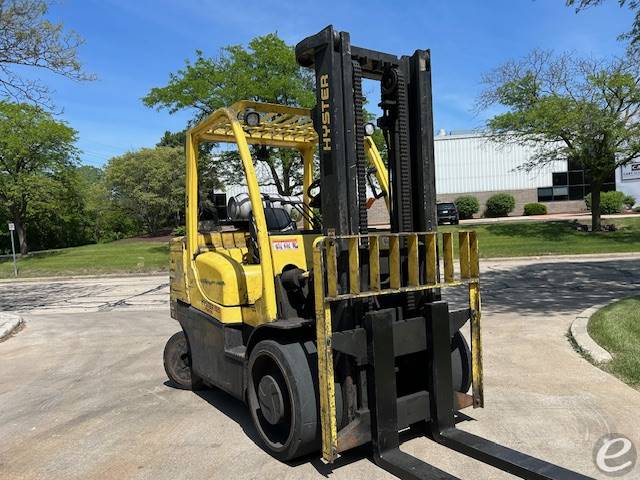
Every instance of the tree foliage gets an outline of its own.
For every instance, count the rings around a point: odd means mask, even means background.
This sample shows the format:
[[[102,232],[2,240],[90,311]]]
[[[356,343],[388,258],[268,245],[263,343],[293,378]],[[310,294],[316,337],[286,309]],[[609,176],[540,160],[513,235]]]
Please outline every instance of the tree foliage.
[[[22,77],[18,69],[22,67],[30,67],[49,71],[77,81],[94,79],[94,77],[83,72],[82,67],[78,59],[78,48],[84,41],[73,31],[65,32],[62,23],[52,23],[44,18],[49,8],[45,0],[0,0],[0,95],[15,101],[26,101],[49,106],[49,89],[39,81]]]
[[[167,225],[176,226],[183,216],[185,174],[183,149],[176,147],[157,147],[147,148],[110,159],[105,169],[105,183],[110,201],[133,219],[141,224],[148,233],[155,233]]]
[[[590,173],[592,180],[593,206],[592,215],[593,230],[600,230],[600,188],[616,168],[629,162],[640,154],[640,64],[632,54],[608,61],[589,59],[580,59],[568,54],[556,55],[550,52],[536,50],[521,60],[509,61],[483,77],[485,89],[479,100],[479,106],[484,109],[498,104],[506,110],[492,117],[487,125],[496,140],[533,146],[537,152],[524,167],[529,170],[559,159],[565,159],[583,168]]]
[[[224,47],[218,57],[208,57],[201,51],[197,51],[195,61],[186,61],[185,67],[170,75],[167,86],[153,88],[143,99],[144,105],[174,113],[185,109],[195,111],[193,122],[197,122],[219,108],[244,99],[294,106],[310,107],[314,104],[313,77],[310,71],[300,68],[296,63],[293,49],[274,33],[258,37],[250,41],[247,47],[236,45]],[[281,194],[290,195],[302,186],[302,161],[299,153],[284,149],[252,147],[254,159],[266,166],[270,174],[272,183]],[[221,179],[228,183],[241,183],[243,176],[236,151],[223,151],[212,160],[216,162],[216,169]]]
[[[208,57],[201,51],[196,51],[196,61],[187,60],[184,68],[170,74],[167,86],[153,88],[143,99],[145,106],[161,109],[168,109],[171,114],[186,109],[196,109],[195,121],[200,120],[217,109],[243,99],[294,106],[310,107],[314,104],[313,83],[311,73],[300,68],[296,63],[293,48],[289,46],[274,33],[252,39],[246,48],[240,45],[225,46],[218,57]]]
[[[73,189],[73,177],[71,172],[76,161],[77,151],[74,145],[76,138],[76,132],[65,124],[56,120],[48,113],[36,106],[0,101],[0,209],[4,210],[4,215],[15,223],[21,253],[26,254],[28,250],[27,235],[27,226],[35,227],[34,221],[47,210],[54,213],[60,212],[54,205]]]

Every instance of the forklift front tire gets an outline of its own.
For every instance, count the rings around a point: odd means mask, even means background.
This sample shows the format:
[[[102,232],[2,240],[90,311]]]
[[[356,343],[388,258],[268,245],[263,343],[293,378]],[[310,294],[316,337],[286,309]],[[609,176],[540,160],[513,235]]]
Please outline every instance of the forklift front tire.
[[[166,374],[173,385],[178,388],[186,390],[200,390],[206,387],[201,379],[192,371],[191,364],[191,354],[186,336],[183,331],[179,331],[172,336],[167,342],[164,351],[164,366]]]
[[[248,403],[255,427],[266,450],[273,456],[282,461],[287,461],[320,449],[320,428],[315,381],[310,363],[311,357],[300,342],[284,344],[269,339],[261,341],[252,350],[248,365]]]

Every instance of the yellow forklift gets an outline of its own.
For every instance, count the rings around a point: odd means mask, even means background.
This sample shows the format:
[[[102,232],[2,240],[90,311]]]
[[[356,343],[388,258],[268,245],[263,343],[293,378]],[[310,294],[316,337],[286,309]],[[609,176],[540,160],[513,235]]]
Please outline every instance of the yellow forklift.
[[[467,407],[483,407],[482,359],[478,243],[475,232],[437,233],[430,67],[430,52],[423,50],[401,57],[351,45],[349,35],[330,26],[296,45],[297,63],[315,70],[317,103],[313,110],[245,101],[218,110],[188,131],[186,145],[186,236],[171,241],[171,314],[183,328],[169,339],[164,352],[165,371],[174,385],[186,389],[217,387],[246,403],[264,449],[283,462],[320,450],[326,462],[333,462],[342,452],[363,444],[371,444],[373,461],[402,479],[452,479],[456,478],[400,450],[399,431],[410,427],[424,430],[434,441],[525,479],[584,479],[589,478],[502,446],[456,428],[456,413]],[[198,146],[206,142],[236,144],[249,192],[229,200],[228,219],[213,227],[198,222]],[[302,200],[261,193],[249,146],[296,150],[304,161]],[[388,160],[386,166],[371,137],[376,126],[364,122],[362,83],[364,78],[380,81],[382,116],[376,121],[385,138]],[[391,227],[377,230],[367,223],[368,191],[376,191],[375,182],[388,207]],[[446,292],[463,288],[466,301],[454,309],[443,299]],[[468,324],[471,349],[460,330]],[[291,209],[298,210],[301,222],[292,221]],[[454,261],[454,242],[459,258]]]

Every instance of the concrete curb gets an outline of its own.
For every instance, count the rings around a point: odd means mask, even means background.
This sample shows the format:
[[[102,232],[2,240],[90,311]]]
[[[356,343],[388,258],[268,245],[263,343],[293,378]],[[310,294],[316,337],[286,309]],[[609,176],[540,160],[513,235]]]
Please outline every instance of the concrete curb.
[[[0,312],[0,342],[12,334],[18,328],[24,323],[22,317],[18,315]]]
[[[615,299],[606,303],[592,306],[579,314],[572,323],[570,329],[571,335],[580,349],[591,357],[596,363],[607,363],[611,361],[612,357],[610,353],[600,346],[589,336],[587,326],[590,318],[599,310],[621,299]]]

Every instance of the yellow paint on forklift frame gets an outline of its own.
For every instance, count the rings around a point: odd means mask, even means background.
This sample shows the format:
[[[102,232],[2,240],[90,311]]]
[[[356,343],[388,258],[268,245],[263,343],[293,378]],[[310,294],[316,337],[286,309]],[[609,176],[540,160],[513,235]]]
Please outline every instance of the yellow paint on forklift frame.
[[[325,295],[324,286],[325,282],[324,255],[326,249],[327,237],[319,237],[313,242],[314,293],[316,318],[316,340],[318,356],[318,373],[319,383],[318,387],[320,408],[322,443],[322,455],[325,460],[332,463],[337,457],[337,423],[336,416],[333,359],[331,340],[332,331],[331,314],[331,304],[325,301]]]
[[[376,146],[373,140],[370,136],[365,136],[365,152],[369,158],[375,169],[376,177],[383,194],[388,211],[390,211],[390,203],[389,186],[388,171]]]
[[[450,233],[443,233],[443,257],[445,276],[444,282],[440,282],[437,255],[437,234],[433,232],[409,232],[397,233],[386,232],[357,235],[333,235],[317,238],[313,244],[313,261],[316,322],[316,339],[318,352],[319,392],[323,458],[329,462],[334,462],[340,449],[337,430],[332,345],[331,305],[336,301],[361,299],[377,296],[444,288],[468,284],[468,301],[471,312],[472,366],[473,407],[484,407],[483,390],[481,332],[480,327],[481,311],[479,285],[478,243],[475,232],[460,232],[459,238],[461,279],[454,278],[452,238]],[[362,291],[358,281],[358,288],[353,287],[359,276],[359,244],[369,244],[369,267],[370,277],[368,290]],[[338,285],[338,279],[343,277],[337,266],[338,246],[347,244],[349,274],[349,292],[344,294],[345,286]],[[380,262],[381,250],[385,240],[388,245],[389,271],[388,286],[382,287],[380,276]],[[399,249],[402,241],[407,243],[407,285],[402,285],[399,261]],[[425,263],[426,271],[422,281],[419,273],[420,263]],[[418,242],[420,238],[424,239],[425,246],[421,249]]]
[[[263,204],[248,145],[257,144],[298,149],[303,157],[303,203],[309,207],[310,199],[308,190],[313,181],[313,160],[318,139],[308,109],[245,101],[218,110],[188,131],[186,146],[186,236],[170,242],[170,276],[172,312],[177,301],[185,302],[225,323],[243,323],[253,326],[276,320],[275,276],[292,265],[307,271],[313,266],[320,409],[323,458],[332,463],[339,453],[333,362],[331,308],[333,302],[468,284],[469,306],[472,312],[471,331],[473,406],[484,406],[482,370],[481,313],[478,244],[475,232],[459,232],[461,279],[454,278],[453,242],[451,233],[442,234],[443,248],[444,282],[439,277],[437,239],[435,232],[384,233],[338,236],[319,236],[315,234],[268,235]],[[224,232],[198,233],[198,198],[197,153],[199,144],[207,141],[235,143],[238,147],[246,179],[256,227],[260,264],[251,265],[244,264],[247,253],[246,232]],[[247,267],[259,268],[261,281],[247,283],[247,304],[225,306],[207,296],[202,285],[240,289],[230,278],[200,278],[195,262],[196,256],[214,252],[225,255],[243,269]],[[376,171],[376,175],[388,208],[390,204],[388,172],[372,139],[365,136],[365,150]],[[339,287],[337,257],[344,244],[348,249],[349,288]],[[361,281],[360,245],[368,245],[369,288],[362,292]],[[383,249],[389,249],[390,278],[388,285],[382,286],[380,275],[380,254]],[[247,109],[252,109],[262,115],[259,125],[252,127],[240,123],[237,116]],[[400,261],[400,250],[405,244],[407,249],[407,284],[403,286]],[[418,269],[422,261],[425,266],[424,276]],[[304,219],[305,229],[311,228],[309,219]]]

